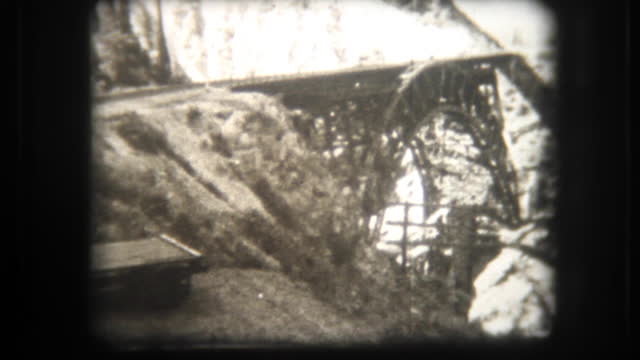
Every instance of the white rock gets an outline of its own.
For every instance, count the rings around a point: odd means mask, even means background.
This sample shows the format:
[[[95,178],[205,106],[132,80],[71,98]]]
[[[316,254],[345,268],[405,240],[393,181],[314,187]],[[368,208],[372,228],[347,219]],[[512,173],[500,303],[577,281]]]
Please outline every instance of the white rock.
[[[532,223],[530,223],[516,229],[510,229],[505,227],[498,229],[498,236],[501,243],[508,244],[513,244],[522,239],[523,234],[527,232],[532,230],[536,225]]]
[[[468,312],[468,322],[478,322],[487,333],[493,335],[506,335],[516,331],[527,336],[546,336],[549,331],[547,327],[547,315],[543,310],[545,306],[555,312],[555,298],[553,292],[553,270],[543,263],[522,254],[519,250],[506,248],[494,259],[476,279],[474,283],[476,295]],[[539,298],[542,298],[546,306],[541,305]]]

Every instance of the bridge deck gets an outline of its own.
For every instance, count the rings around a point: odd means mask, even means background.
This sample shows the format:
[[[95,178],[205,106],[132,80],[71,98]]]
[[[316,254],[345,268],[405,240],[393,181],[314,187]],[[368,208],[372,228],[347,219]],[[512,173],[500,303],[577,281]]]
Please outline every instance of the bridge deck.
[[[273,95],[282,94],[288,97],[314,97],[332,99],[339,99],[390,93],[396,91],[402,82],[400,76],[408,70],[410,66],[419,66],[422,71],[438,71],[440,67],[455,66],[465,67],[486,64],[505,73],[521,90],[534,106],[542,108],[545,103],[544,97],[550,92],[548,88],[521,56],[506,52],[497,52],[489,55],[427,61],[413,64],[413,62],[378,66],[367,66],[331,71],[300,74],[267,76],[244,79],[231,79],[214,81],[209,83],[197,83],[165,86],[129,92],[96,96],[94,100],[99,103],[126,98],[150,96],[158,94],[208,87],[228,88],[234,91],[254,91]]]

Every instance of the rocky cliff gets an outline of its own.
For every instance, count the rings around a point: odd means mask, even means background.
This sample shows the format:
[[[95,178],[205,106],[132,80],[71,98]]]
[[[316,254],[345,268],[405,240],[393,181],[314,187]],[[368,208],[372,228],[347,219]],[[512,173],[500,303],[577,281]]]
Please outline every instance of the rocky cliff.
[[[420,1],[425,5],[418,8],[399,2],[373,1],[369,2],[325,0],[315,1],[163,1],[134,0],[117,2],[111,7],[108,2],[100,3],[96,9],[95,31],[93,37],[96,75],[107,82],[106,88],[169,82],[196,82],[277,74],[304,73],[373,64],[388,64],[486,53],[500,49],[496,42],[463,21],[449,1]]]

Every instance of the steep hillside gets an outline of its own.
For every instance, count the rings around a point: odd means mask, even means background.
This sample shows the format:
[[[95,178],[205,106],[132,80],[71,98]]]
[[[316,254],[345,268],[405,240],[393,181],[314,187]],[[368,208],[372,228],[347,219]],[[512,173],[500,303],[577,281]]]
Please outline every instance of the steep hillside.
[[[221,90],[199,89],[132,100],[113,101],[96,107],[94,115],[94,142],[95,242],[134,240],[148,234],[166,233],[202,251],[212,268],[259,269],[273,272],[278,281],[307,284],[304,297],[317,299],[347,316],[376,319],[375,324],[392,329],[400,322],[402,304],[396,273],[389,260],[364,243],[365,225],[359,203],[342,178],[332,176],[325,159],[308,151],[293,130],[289,111],[273,99],[256,93],[234,94]],[[252,326],[241,321],[233,325],[251,332]],[[294,296],[283,289],[277,294],[284,297]],[[170,321],[164,329],[172,328]],[[251,333],[259,338],[261,333]]]

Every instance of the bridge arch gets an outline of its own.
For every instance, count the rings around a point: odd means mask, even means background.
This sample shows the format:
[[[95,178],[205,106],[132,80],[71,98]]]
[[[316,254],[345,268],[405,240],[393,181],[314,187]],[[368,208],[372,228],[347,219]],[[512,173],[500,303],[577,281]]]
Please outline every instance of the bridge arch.
[[[504,123],[501,112],[497,87],[496,68],[489,63],[481,62],[470,64],[447,63],[415,69],[414,74],[398,87],[384,116],[384,121],[396,124],[394,131],[400,133],[395,150],[398,154],[410,149],[422,171],[430,200],[426,210],[431,213],[451,200],[439,201],[447,197],[442,188],[434,185],[434,180],[444,173],[456,173],[435,164],[434,158],[447,158],[466,165],[466,169],[484,173],[490,180],[486,185],[489,196],[484,199],[455,199],[460,204],[493,207],[504,223],[518,225],[520,217],[515,184],[514,171],[507,157],[507,151],[502,135]],[[451,136],[459,141],[451,145]],[[467,149],[461,152],[455,147]]]
[[[421,163],[428,186],[427,192],[433,201],[427,201],[429,214],[443,204],[437,201],[438,186],[432,186],[441,175],[435,173],[434,156],[429,150],[447,151],[447,147],[442,144],[427,149],[421,136],[442,127],[465,136],[478,154],[464,160],[486,171],[492,181],[486,186],[491,196],[478,202],[478,206],[489,206],[501,222],[515,227],[521,222],[515,171],[508,159],[503,134],[505,126],[502,116],[497,86],[497,72],[504,74],[530,102],[546,122],[549,106],[545,107],[552,94],[521,57],[510,53],[498,53],[484,56],[392,65],[374,69],[350,69],[314,75],[298,74],[286,79],[252,79],[251,83],[239,81],[231,86],[234,91],[257,91],[278,96],[287,108],[301,110],[293,119],[293,125],[313,149],[328,158],[338,178],[344,177],[348,186],[361,195],[364,214],[374,215],[384,208],[395,182],[401,175],[401,161],[406,151],[413,151]],[[436,133],[431,137],[443,144],[445,138]]]

